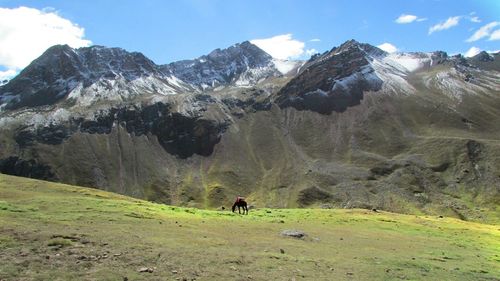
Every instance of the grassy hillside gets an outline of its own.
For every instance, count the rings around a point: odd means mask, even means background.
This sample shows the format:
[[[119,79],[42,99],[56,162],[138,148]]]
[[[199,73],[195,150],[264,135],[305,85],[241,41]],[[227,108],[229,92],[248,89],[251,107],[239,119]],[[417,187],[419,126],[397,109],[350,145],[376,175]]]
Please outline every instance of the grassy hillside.
[[[175,207],[143,201],[102,191],[15,177],[0,175],[0,280],[500,280],[500,226],[461,221],[456,219],[395,214],[362,210],[282,209],[265,209],[251,210],[248,216],[235,215],[227,211],[212,211]],[[308,235],[303,239],[288,238],[280,235],[282,230],[300,229]],[[150,272],[138,272],[143,267]]]

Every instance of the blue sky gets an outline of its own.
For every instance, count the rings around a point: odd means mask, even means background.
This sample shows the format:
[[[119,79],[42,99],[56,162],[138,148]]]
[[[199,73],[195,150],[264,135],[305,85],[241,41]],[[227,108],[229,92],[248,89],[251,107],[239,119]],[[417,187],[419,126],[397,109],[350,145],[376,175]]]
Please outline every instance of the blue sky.
[[[262,39],[283,35],[277,44],[300,43],[294,51],[290,49],[293,58],[305,58],[314,51],[323,52],[350,39],[377,45],[389,43],[400,51],[425,51],[444,50],[450,54],[465,53],[472,48],[493,51],[500,49],[500,30],[500,11],[500,0],[416,0],[412,1],[396,0],[377,1],[359,0],[331,1],[297,0],[183,0],[173,1],[151,0],[134,1],[130,0],[108,0],[94,1],[90,0],[16,1],[0,0],[0,7],[6,14],[13,13],[12,20],[0,14],[0,45],[0,71],[19,71],[27,61],[47,47],[42,30],[36,31],[37,36],[29,35],[29,26],[24,29],[18,29],[16,21],[21,22],[23,16],[13,11],[22,6],[39,10],[42,15],[53,15],[69,21],[55,24],[58,35],[49,40],[51,44],[69,40],[70,45],[81,46],[92,44],[123,48],[130,51],[140,51],[157,63],[161,64],[183,59],[194,58],[207,53],[216,48],[223,48],[245,40]],[[4,54],[16,51],[21,43],[25,45],[24,56],[15,59]],[[20,33],[9,39],[27,37],[10,43],[2,43],[6,34],[11,34]],[[405,15],[406,23],[395,22],[401,15]],[[479,31],[478,40],[471,40],[472,35]],[[43,20],[34,24],[44,26]],[[72,35],[58,34],[65,31]],[[20,57],[24,54],[13,54]],[[31,19],[35,16],[25,16]]]

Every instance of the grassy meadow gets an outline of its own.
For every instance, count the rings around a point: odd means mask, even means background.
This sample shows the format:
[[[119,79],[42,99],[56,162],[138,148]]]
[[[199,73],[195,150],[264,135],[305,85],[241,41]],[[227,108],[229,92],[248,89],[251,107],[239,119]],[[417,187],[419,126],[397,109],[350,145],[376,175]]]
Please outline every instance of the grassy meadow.
[[[0,280],[231,280],[500,280],[500,225],[483,224],[444,217],[405,215],[356,209],[255,209],[245,216],[234,214],[229,211],[192,209],[152,203],[98,190],[9,176],[0,175]],[[281,236],[283,230],[301,230],[307,235],[301,239]]]

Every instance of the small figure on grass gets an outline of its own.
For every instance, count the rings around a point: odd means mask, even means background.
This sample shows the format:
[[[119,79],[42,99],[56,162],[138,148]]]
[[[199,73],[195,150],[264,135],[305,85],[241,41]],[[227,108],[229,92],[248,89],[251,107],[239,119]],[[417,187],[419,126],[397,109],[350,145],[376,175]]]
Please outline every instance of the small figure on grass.
[[[238,213],[241,214],[241,212],[240,208],[244,209],[243,210],[243,214],[248,214],[248,210],[247,203],[243,197],[238,196],[236,199],[236,200],[232,207],[232,212],[235,212],[236,207],[238,207]]]

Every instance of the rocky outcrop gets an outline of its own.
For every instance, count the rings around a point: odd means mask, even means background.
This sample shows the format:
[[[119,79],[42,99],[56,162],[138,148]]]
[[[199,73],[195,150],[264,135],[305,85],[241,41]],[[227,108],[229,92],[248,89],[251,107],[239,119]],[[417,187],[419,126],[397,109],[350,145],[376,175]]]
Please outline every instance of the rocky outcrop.
[[[27,160],[23,159],[16,156],[11,156],[0,160],[0,173],[8,174],[10,175],[26,177],[39,179],[46,180],[50,180],[54,181],[58,179],[57,178],[49,166],[45,164],[37,162],[39,161],[32,159]]]
[[[228,124],[202,118],[186,116],[172,111],[168,105],[161,103],[143,107],[110,108],[108,111],[99,113],[94,119],[90,120],[82,118],[72,119],[63,124],[45,126],[36,128],[26,127],[18,129],[15,135],[15,140],[20,147],[32,146],[36,143],[55,145],[60,144],[77,132],[92,134],[109,134],[114,126],[123,126],[128,133],[138,136],[149,134],[157,137],[159,142],[166,151],[181,158],[186,158],[196,154],[207,156],[211,154],[215,145],[219,142],[222,134],[226,129]]]

